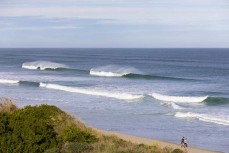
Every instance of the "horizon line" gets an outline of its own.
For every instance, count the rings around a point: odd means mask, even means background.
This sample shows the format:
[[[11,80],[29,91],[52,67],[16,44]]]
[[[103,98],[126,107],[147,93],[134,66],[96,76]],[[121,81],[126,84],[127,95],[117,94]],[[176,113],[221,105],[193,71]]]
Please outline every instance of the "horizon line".
[[[229,47],[0,47],[0,49],[229,49]]]

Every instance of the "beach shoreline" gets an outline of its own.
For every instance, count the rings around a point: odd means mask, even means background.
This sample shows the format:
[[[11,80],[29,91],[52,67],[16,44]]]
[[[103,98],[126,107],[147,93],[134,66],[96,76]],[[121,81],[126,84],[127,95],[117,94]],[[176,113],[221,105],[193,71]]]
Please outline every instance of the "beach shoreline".
[[[146,138],[132,135],[125,134],[117,132],[112,131],[108,131],[96,129],[100,132],[105,135],[112,135],[117,136],[117,137],[126,141],[129,141],[136,144],[154,145],[157,145],[163,148],[166,147],[168,147],[174,149],[181,149],[187,151],[189,153],[224,153],[220,151],[212,151],[204,149],[197,148],[191,147],[189,147],[185,148],[185,149],[180,146],[180,144],[177,144],[169,142],[159,140],[155,139]]]

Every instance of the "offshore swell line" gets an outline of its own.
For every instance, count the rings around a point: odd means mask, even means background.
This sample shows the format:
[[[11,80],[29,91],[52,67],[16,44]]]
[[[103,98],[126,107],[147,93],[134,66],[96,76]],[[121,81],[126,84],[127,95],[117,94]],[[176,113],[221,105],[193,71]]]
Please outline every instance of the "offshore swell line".
[[[80,73],[88,73],[93,76],[104,77],[121,77],[131,79],[144,79],[151,80],[149,79],[156,80],[154,79],[163,80],[195,80],[193,79],[177,77],[161,76],[160,75],[146,74],[143,73],[139,70],[135,68],[130,66],[112,65],[108,65],[100,67],[93,68],[89,70],[85,70],[81,69],[73,68],[67,65],[59,63],[48,61],[36,61],[32,62],[26,62],[22,64],[22,68],[32,70],[40,70],[59,71],[68,71]]]

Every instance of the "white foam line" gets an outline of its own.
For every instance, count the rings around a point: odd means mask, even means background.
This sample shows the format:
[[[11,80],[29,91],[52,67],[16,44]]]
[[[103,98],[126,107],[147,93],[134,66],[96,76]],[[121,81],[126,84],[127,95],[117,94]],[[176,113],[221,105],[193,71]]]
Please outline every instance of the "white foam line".
[[[98,71],[90,70],[90,75],[97,76],[112,77],[120,77],[125,75],[129,73],[118,73],[110,72],[102,71]]]
[[[175,115],[175,117],[182,118],[194,118],[202,121],[214,123],[222,125],[229,125],[229,118],[224,116],[219,116],[213,115],[215,116],[205,114],[201,114],[189,112],[186,113],[178,112]]]
[[[0,83],[3,84],[18,84],[20,82],[17,80],[10,80],[4,79],[0,79]]]
[[[143,98],[143,95],[135,95],[124,93],[115,93],[111,92],[97,91],[89,89],[85,89],[76,87],[71,87],[65,86],[54,84],[40,83],[40,87],[46,88],[50,89],[59,90],[70,92],[84,94],[98,96],[108,97],[113,98],[125,100],[132,100],[136,99]]]
[[[93,68],[90,71],[90,75],[98,76],[109,77],[119,77],[132,73],[137,74],[141,72],[135,68],[130,66],[114,65],[107,65],[105,66]]]
[[[192,97],[176,96],[171,96],[165,95],[154,93],[149,96],[151,96],[156,99],[163,101],[171,102],[184,103],[197,103],[202,102],[206,99],[207,99],[208,96],[196,97]]]
[[[25,64],[27,63],[23,63],[22,68],[27,69],[34,70],[38,69],[38,66],[28,65]]]
[[[69,67],[63,64],[56,63],[48,61],[35,61],[33,62],[26,62],[22,64],[22,68],[26,69],[35,70],[39,69],[40,70],[52,69],[63,68],[67,68]]]

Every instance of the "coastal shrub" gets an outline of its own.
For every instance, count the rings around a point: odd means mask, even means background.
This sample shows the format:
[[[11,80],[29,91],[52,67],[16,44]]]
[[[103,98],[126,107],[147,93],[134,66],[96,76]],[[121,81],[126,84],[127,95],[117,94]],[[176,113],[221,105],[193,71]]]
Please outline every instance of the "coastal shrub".
[[[93,146],[91,144],[87,143],[67,143],[64,148],[63,151],[63,153],[88,153],[92,151],[93,150]]]
[[[33,107],[29,106],[22,109],[20,109],[15,111],[11,114],[5,113],[0,113],[0,152],[20,153],[21,152],[43,152],[47,149],[54,147],[56,147],[58,143],[56,137],[56,133],[55,133],[53,125],[49,122],[47,114],[43,111],[43,107]]]
[[[69,126],[71,127],[66,127],[68,128],[64,129],[63,133],[63,137],[64,141],[72,142],[85,143],[91,143],[96,141],[96,137],[93,135],[87,132],[83,131],[80,129],[74,126]]]
[[[14,109],[14,112],[8,111],[4,111],[0,112],[0,152],[18,153],[23,152],[37,153],[42,152],[59,152],[61,148],[65,143],[70,142],[78,142],[73,145],[68,145],[70,149],[74,147],[82,150],[84,148],[89,145],[86,145],[94,142],[98,139],[88,131],[91,131],[86,129],[86,127],[82,125],[79,121],[77,122],[69,115],[65,113],[57,107],[53,106],[43,105],[38,106],[27,106],[22,109]],[[5,103],[4,106],[10,106],[9,104]],[[80,128],[77,127],[78,124]]]
[[[178,149],[174,149],[171,153],[184,153],[184,151],[180,149],[176,148]]]

